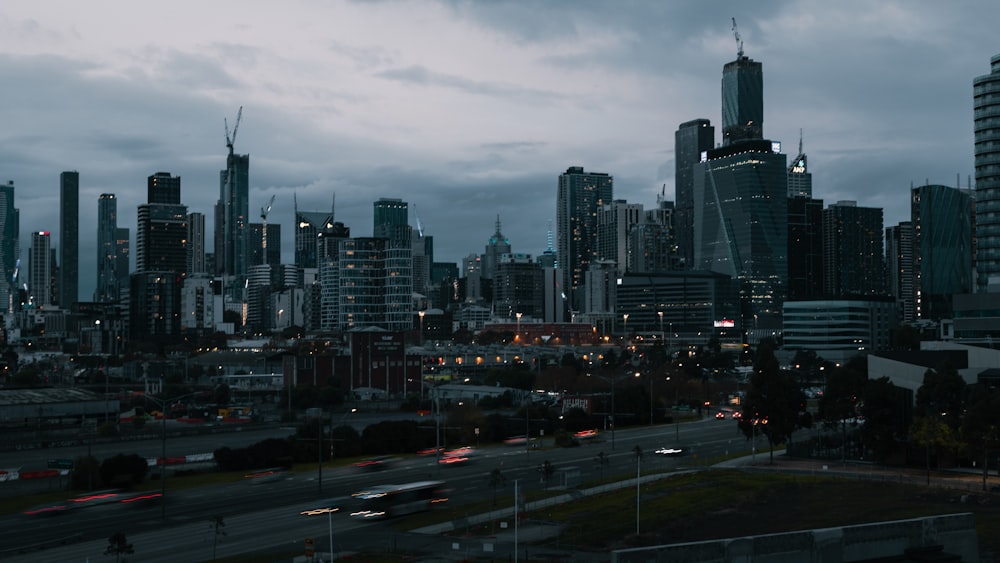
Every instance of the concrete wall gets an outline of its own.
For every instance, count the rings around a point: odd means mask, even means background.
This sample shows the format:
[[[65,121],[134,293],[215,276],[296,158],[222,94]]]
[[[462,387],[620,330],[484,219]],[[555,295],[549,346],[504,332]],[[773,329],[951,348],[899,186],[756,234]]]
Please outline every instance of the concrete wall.
[[[615,563],[637,562],[706,563],[847,563],[882,557],[902,556],[905,550],[930,546],[942,546],[945,553],[957,556],[965,563],[979,563],[979,552],[974,515],[970,513],[957,514],[787,533],[630,549],[613,551],[611,561]]]

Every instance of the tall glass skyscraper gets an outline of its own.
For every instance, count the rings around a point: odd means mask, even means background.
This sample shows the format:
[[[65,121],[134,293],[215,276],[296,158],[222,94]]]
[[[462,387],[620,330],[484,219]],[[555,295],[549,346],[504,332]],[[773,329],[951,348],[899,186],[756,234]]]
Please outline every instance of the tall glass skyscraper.
[[[951,318],[953,311],[951,303],[953,294],[963,294],[972,292],[972,197],[963,190],[942,185],[926,185],[911,189],[911,221],[913,226],[915,254],[914,267],[915,310],[917,318],[926,319]]]
[[[59,256],[58,304],[61,308],[68,309],[78,301],[79,269],[79,173],[74,170],[60,173],[60,233]]]
[[[1000,284],[1000,217],[1000,54],[991,57],[991,73],[974,78],[974,126],[976,193],[976,235],[977,239],[976,262],[978,277],[977,284],[983,289],[989,284]]]
[[[758,140],[763,138],[763,81],[762,64],[743,55],[741,50],[736,60],[726,64],[723,69],[722,88],[722,133],[724,146],[746,140]]]
[[[823,211],[824,293],[833,298],[845,298],[863,296],[884,296],[887,291],[883,231],[883,210],[879,208],[859,207],[855,201],[840,201],[830,205]]]
[[[606,173],[585,172],[583,167],[571,167],[559,176],[557,196],[557,246],[561,291],[568,295],[571,310],[582,311],[583,299],[578,292],[584,283],[586,273],[592,261],[597,258],[597,215],[601,206],[612,201],[613,195],[613,177]]]
[[[95,302],[109,302],[117,300],[120,296],[119,277],[117,270],[119,264],[117,236],[117,199],[115,194],[104,193],[99,196],[98,205],[97,248],[97,282],[94,298]]]
[[[780,144],[765,140],[741,142],[708,151],[703,162],[696,167],[694,191],[695,196],[694,217],[695,231],[693,268],[726,274],[739,280],[746,308],[743,321],[754,324],[744,328],[780,329],[781,306],[786,297],[788,270],[788,240],[787,175],[786,156],[780,152]]]
[[[20,256],[19,237],[19,210],[14,207],[14,200],[15,186],[12,180],[6,184],[0,185],[0,275],[4,276],[0,284],[0,309],[4,312],[12,312],[18,283],[18,268]]]
[[[399,242],[405,242],[408,247],[411,240],[411,229],[408,223],[408,203],[397,198],[379,198],[373,205],[373,237],[386,238]]]
[[[678,248],[678,253],[684,261],[686,268],[690,268],[693,262],[694,252],[693,246],[694,234],[693,218],[694,214],[694,168],[701,160],[701,155],[714,147],[714,128],[708,119],[695,119],[681,124],[675,134],[675,233],[674,238]]]
[[[230,143],[226,169],[220,172],[220,196],[216,211],[216,260],[221,259],[221,274],[228,276],[245,276],[247,272],[247,231],[249,220],[249,154],[235,154]],[[218,223],[221,218],[221,229]]]

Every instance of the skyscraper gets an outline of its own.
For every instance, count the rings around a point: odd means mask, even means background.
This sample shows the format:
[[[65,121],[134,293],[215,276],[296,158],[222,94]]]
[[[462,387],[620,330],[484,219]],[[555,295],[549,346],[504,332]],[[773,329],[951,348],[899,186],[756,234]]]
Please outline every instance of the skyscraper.
[[[694,192],[695,196],[694,219],[695,231],[693,268],[721,273],[739,279],[745,305],[749,306],[744,320],[752,320],[756,326],[746,328],[774,329],[780,327],[781,306],[786,297],[788,270],[788,217],[786,156],[780,152],[780,144],[765,140],[739,142],[708,151],[703,162],[696,167]]]
[[[674,240],[678,248],[678,253],[688,268],[693,264],[694,251],[693,247],[694,233],[693,217],[694,213],[694,166],[701,162],[702,153],[714,148],[714,129],[708,119],[696,119],[681,124],[675,134],[675,197],[676,211]]]
[[[330,212],[314,212],[298,210],[297,198],[294,198],[295,229],[294,240],[295,245],[294,256],[294,264],[301,269],[318,267],[317,258],[318,254],[317,247],[320,234],[334,230],[334,209],[332,204]],[[344,228],[346,232],[342,233],[340,238],[346,238],[350,236],[349,229]]]
[[[913,224],[907,221],[885,229],[886,268],[888,293],[896,299],[898,321],[909,322],[916,320],[914,284],[914,241]]]
[[[410,267],[410,247],[400,245],[398,241],[383,237],[353,238],[339,241],[340,254],[338,268],[339,288],[338,327],[344,330],[366,327],[379,327],[392,331],[409,330],[412,326],[412,277]]]
[[[914,272],[916,293],[915,300],[917,317],[923,319],[934,319],[951,318],[953,312],[951,304],[953,294],[971,293],[973,287],[972,272],[972,198],[966,191],[942,185],[926,185],[911,189],[911,221],[913,225],[915,252]]]
[[[974,115],[976,227],[977,246],[976,250],[977,284],[982,288],[1000,283],[1000,260],[1000,163],[1000,120],[996,117],[1000,109],[1000,54],[991,57],[991,73],[974,78]]]
[[[501,231],[501,224],[499,215],[497,215],[495,226],[495,232],[490,238],[486,246],[482,259],[482,275],[487,279],[492,279],[496,270],[497,266],[504,255],[511,253],[511,246],[509,240]]]
[[[97,248],[97,281],[94,297],[94,301],[102,303],[116,301],[119,297],[119,278],[117,270],[119,264],[117,234],[117,199],[115,194],[104,193],[99,196],[98,205]]]
[[[0,312],[12,312],[18,283],[18,276],[20,256],[19,237],[19,210],[14,207],[15,184],[12,180],[6,184],[0,185],[0,275],[4,276],[0,284]]]
[[[136,243],[136,272],[169,272],[182,275],[186,272],[188,262],[187,249],[188,226],[187,219],[187,207],[179,203],[179,177],[173,178],[167,173],[159,173],[149,178],[151,186],[155,177],[160,184],[171,186],[164,193],[150,188],[149,193],[154,199],[173,200],[175,191],[178,203],[159,202],[150,202],[138,206],[138,213]],[[169,197],[160,197],[167,193]]]
[[[49,231],[32,232],[31,246],[29,252],[29,302],[37,308],[45,307],[52,304],[52,271],[51,240]]]
[[[886,295],[886,284],[883,239],[883,210],[879,208],[858,207],[855,201],[841,201],[827,207],[823,212],[824,292],[828,297],[839,298]]]
[[[241,277],[247,275],[247,231],[249,220],[249,154],[234,154],[233,142],[227,142],[229,151],[225,170],[220,171],[220,198],[216,207],[216,260],[221,260],[221,275]],[[221,249],[218,242],[221,236]]]
[[[181,178],[178,176],[173,176],[168,172],[157,172],[147,178],[147,202],[151,204],[181,204]]]
[[[187,238],[188,252],[188,261],[187,272],[190,274],[207,272],[206,260],[205,237],[206,233],[205,228],[205,216],[203,213],[193,212],[188,215],[188,234]]]
[[[61,308],[68,309],[78,301],[79,269],[79,173],[74,171],[68,171],[60,173],[60,234],[59,257],[59,292],[58,303]]]
[[[788,300],[809,300],[821,298],[823,294],[823,200],[804,196],[789,196],[788,201]]]
[[[602,205],[611,201],[613,197],[613,177],[606,173],[585,172],[583,167],[570,167],[559,177],[556,203],[558,268],[562,290],[568,295],[571,310],[582,310],[583,298],[579,292],[585,281],[585,274],[591,262],[597,258],[597,213]]]
[[[643,221],[645,217],[642,204],[630,203],[624,200],[613,200],[602,205],[598,208],[597,219],[598,230],[597,239],[597,259],[614,261],[619,273],[624,273],[628,268],[629,235],[632,229]]]
[[[801,134],[800,133],[799,148],[798,153],[792,162],[788,169],[788,197],[812,198],[812,177],[810,172],[808,172],[807,157],[803,151]]]
[[[373,205],[373,237],[386,238],[405,243],[409,247],[411,238],[411,231],[408,221],[408,203],[396,198],[379,198]]]
[[[758,140],[763,138],[763,81],[762,64],[744,56],[741,48],[735,61],[726,64],[723,69],[722,88],[722,133],[724,146],[747,140]]]

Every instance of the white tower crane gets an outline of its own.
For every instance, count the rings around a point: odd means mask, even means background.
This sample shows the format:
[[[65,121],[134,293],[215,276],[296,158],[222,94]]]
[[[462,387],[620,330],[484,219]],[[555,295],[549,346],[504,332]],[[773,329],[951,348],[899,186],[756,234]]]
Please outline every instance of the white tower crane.
[[[267,265],[267,217],[271,209],[275,199],[275,195],[273,194],[265,207],[261,207],[262,231],[262,263]]]

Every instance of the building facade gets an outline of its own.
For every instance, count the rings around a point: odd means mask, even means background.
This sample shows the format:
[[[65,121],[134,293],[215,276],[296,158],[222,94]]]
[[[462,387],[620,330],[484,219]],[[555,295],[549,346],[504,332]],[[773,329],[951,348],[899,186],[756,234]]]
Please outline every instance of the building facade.
[[[581,310],[583,301],[580,291],[591,262],[597,258],[597,215],[601,206],[613,199],[613,177],[605,173],[585,172],[583,167],[571,167],[559,176],[556,202],[558,270],[561,274],[561,284],[569,298],[572,310]]]
[[[972,196],[966,191],[941,185],[925,185],[911,189],[911,221],[913,225],[915,257],[913,272],[915,279],[912,284],[916,292],[913,296],[916,318],[936,320],[953,317],[952,295],[970,293],[973,288],[972,239]]]
[[[31,233],[31,245],[29,253],[29,292],[28,303],[37,308],[52,306],[53,291],[52,284],[53,280],[51,248],[51,239],[49,231],[39,231]]]
[[[117,269],[119,264],[118,255],[117,232],[118,228],[117,213],[117,198],[114,194],[106,193],[100,195],[98,201],[97,250],[97,280],[94,298],[95,302],[104,303],[116,301],[120,295]]]
[[[722,86],[722,145],[726,146],[748,140],[759,140],[763,138],[763,79],[762,64],[745,56],[741,48],[736,60],[726,64],[723,69]]]
[[[881,208],[858,207],[855,201],[841,201],[826,208],[823,213],[823,251],[824,295],[835,298],[885,295],[886,285],[883,239],[883,212]]]
[[[629,249],[628,244],[630,231],[645,219],[643,204],[628,203],[624,200],[614,200],[599,207],[597,217],[597,256],[599,260],[613,261],[621,272],[627,271]]]
[[[1000,278],[1000,115],[1000,54],[991,57],[991,73],[974,78],[973,82],[974,130],[976,230],[977,244],[976,252],[977,284],[982,290],[991,284],[991,278]],[[992,284],[1000,283],[1000,279],[993,279]]]
[[[74,170],[60,173],[60,225],[58,303],[61,308],[68,309],[79,300],[78,292],[79,286],[79,173]]]
[[[694,258],[694,167],[702,160],[702,154],[714,147],[714,128],[708,119],[696,119],[681,124],[675,133],[675,164],[676,242],[678,253],[683,260],[686,267],[690,268]]]
[[[19,283],[18,277],[20,256],[19,234],[20,230],[19,211],[15,206],[15,185],[13,181],[0,185],[0,275],[3,275],[3,280],[0,284],[0,309],[8,313],[13,312]]]

